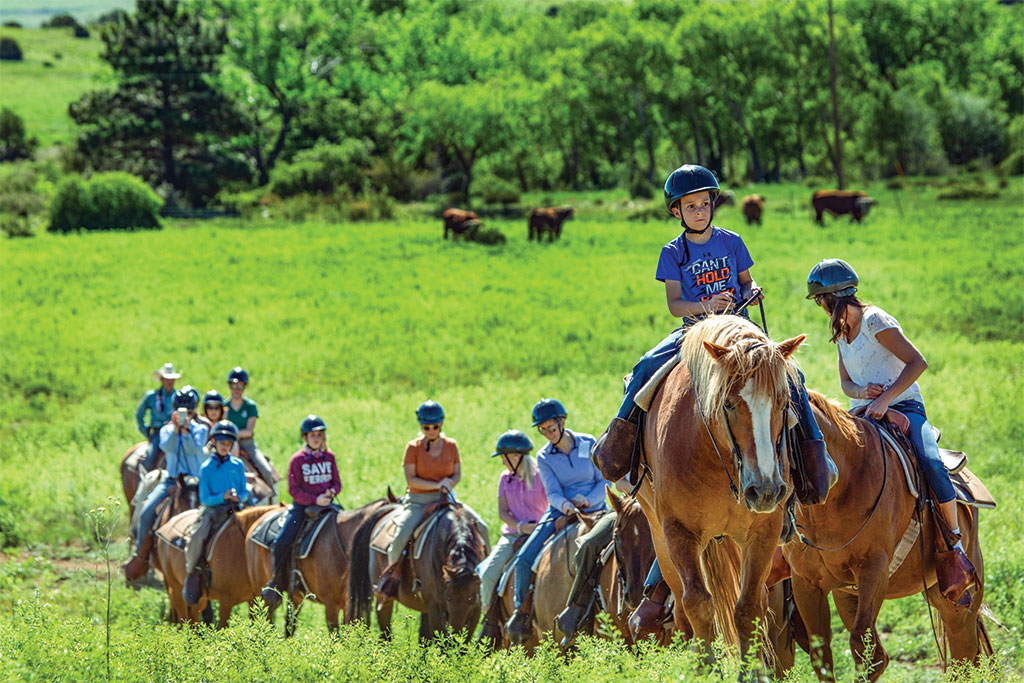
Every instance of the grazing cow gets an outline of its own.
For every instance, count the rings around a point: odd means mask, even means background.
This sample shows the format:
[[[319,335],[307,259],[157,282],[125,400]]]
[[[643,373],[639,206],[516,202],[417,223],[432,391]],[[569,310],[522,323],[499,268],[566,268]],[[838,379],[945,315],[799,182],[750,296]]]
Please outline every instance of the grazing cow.
[[[850,214],[853,221],[860,222],[863,217],[867,215],[871,207],[878,203],[863,192],[857,191],[827,190],[818,190],[812,196],[812,205],[816,214],[815,221],[820,225],[824,225],[823,215],[826,211],[834,216],[845,214]]]
[[[735,197],[732,191],[725,190],[720,192],[714,203],[714,209],[717,209],[723,206],[735,206]]]
[[[761,195],[753,194],[744,197],[741,202],[741,210],[745,218],[748,225],[756,224],[761,225],[762,221],[763,207],[765,200]]]
[[[574,209],[570,207],[557,207],[553,208],[535,208],[530,211],[528,222],[528,241],[536,237],[539,242],[546,230],[550,242],[560,237],[563,222],[573,216]]]
[[[453,239],[461,235],[471,235],[482,224],[475,213],[471,211],[467,211],[453,208],[449,208],[444,211],[442,215],[444,222],[444,239],[448,239],[450,230],[453,234]]]

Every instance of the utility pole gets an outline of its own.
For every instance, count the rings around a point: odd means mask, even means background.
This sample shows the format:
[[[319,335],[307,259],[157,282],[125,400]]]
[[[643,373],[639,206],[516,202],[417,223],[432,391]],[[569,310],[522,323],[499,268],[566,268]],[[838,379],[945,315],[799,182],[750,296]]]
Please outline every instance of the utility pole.
[[[838,106],[835,39],[834,34],[834,24],[833,1],[828,0],[828,11],[830,46],[830,77],[834,139],[834,153],[833,162],[839,190],[844,188],[844,180],[842,162],[842,153],[840,136]]]

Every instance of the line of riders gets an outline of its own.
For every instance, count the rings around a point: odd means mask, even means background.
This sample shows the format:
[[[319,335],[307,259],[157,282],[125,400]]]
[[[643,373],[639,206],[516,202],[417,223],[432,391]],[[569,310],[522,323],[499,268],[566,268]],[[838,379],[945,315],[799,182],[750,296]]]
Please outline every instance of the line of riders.
[[[534,561],[555,530],[555,520],[574,513],[604,515],[577,543],[576,578],[556,626],[567,638],[591,624],[603,552],[612,539],[615,513],[609,513],[604,496],[607,482],[595,463],[628,463],[634,455],[642,409],[634,402],[637,394],[678,351],[681,338],[694,323],[711,314],[747,315],[744,304],[761,301],[762,293],[749,273],[753,262],[739,234],[712,225],[713,206],[720,187],[709,169],[688,165],[675,170],[665,182],[666,205],[685,230],[662,249],[655,278],[664,283],[668,308],[683,323],[640,359],[625,380],[625,394],[618,413],[601,439],[566,428],[568,412],[559,400],[544,397],[532,407],[532,424],[548,442],[532,458],[533,444],[524,432],[510,429],[499,437],[492,457],[501,457],[505,468],[498,481],[497,501],[502,537],[478,567],[483,613],[487,615],[499,580],[510,562],[514,567],[514,612],[503,626],[485,618],[480,638],[491,638],[504,632],[519,642],[530,620]],[[174,380],[180,376],[169,363],[157,372],[164,386],[146,394],[136,414],[140,429],[151,443],[142,467],[152,470],[163,452],[169,477],[146,498],[137,533],[138,548],[153,523],[153,510],[181,472],[199,476],[201,513],[192,528],[187,550],[189,579],[183,592],[190,605],[198,599],[197,550],[218,519],[250,501],[238,445],[272,487],[277,474],[251,441],[258,409],[243,393],[249,376],[237,367],[228,376],[232,396],[226,404],[217,392],[206,393],[202,419],[195,414],[199,394],[189,386],[173,393]],[[851,408],[879,420],[894,408],[910,420],[908,435],[942,516],[957,539],[960,535],[952,484],[940,457],[936,437],[926,416],[918,379],[928,365],[892,315],[856,296],[859,278],[848,262],[827,258],[814,266],[807,279],[808,294],[829,318],[843,392],[851,398]],[[388,566],[376,584],[379,597],[387,601],[398,596],[405,550],[428,506],[445,493],[453,500],[462,473],[457,443],[442,432],[445,415],[441,404],[428,399],[415,410],[422,434],[407,444],[402,462],[407,488],[396,523],[398,531],[387,551]],[[280,604],[285,587],[291,548],[308,506],[331,506],[342,487],[334,454],[327,449],[325,421],[311,414],[300,424],[304,445],[289,461],[288,483],[293,505],[273,547],[274,573],[261,595],[269,607]],[[806,439],[794,455],[805,475],[801,500],[823,503],[838,475],[808,401],[801,374],[799,383],[790,383],[791,403]],[[634,637],[657,632],[666,618],[669,590],[656,559],[645,583],[644,599],[628,619]],[[978,577],[959,540],[950,551],[935,554],[943,596],[957,603]],[[636,483],[634,471],[613,484],[628,493]],[[482,537],[489,538],[488,525],[471,511]],[[126,575],[133,577],[132,563],[145,561],[136,555],[126,566]],[[789,526],[780,541],[789,541],[794,531]],[[148,409],[152,420],[147,428],[142,417]]]

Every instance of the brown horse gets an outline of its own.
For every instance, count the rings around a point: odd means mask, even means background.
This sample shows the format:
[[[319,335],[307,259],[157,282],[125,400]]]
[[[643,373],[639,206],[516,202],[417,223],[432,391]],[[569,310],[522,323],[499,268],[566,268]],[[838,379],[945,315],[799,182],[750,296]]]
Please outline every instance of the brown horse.
[[[932,552],[936,531],[932,515],[924,515],[920,534],[901,566],[888,576],[893,554],[914,513],[915,503],[894,450],[884,442],[871,422],[853,417],[816,392],[810,392],[811,402],[829,450],[839,469],[839,479],[825,504],[808,507],[796,505],[797,528],[820,550],[795,540],[784,547],[784,553],[792,569],[794,597],[814,645],[811,652],[812,663],[820,680],[834,680],[828,595],[831,591],[844,625],[850,632],[850,643],[858,666],[869,668],[871,681],[880,677],[890,659],[878,637],[876,620],[883,601],[925,591],[930,604],[938,611],[953,659],[977,661],[981,653],[991,654],[991,646],[979,613],[984,599],[982,552],[979,544],[977,512],[961,504],[958,510],[964,545],[980,579],[970,607],[957,607],[943,598],[937,586]],[[870,631],[873,643],[871,661],[867,663],[865,639]]]
[[[603,604],[626,643],[632,645],[633,641],[628,624],[629,616],[642,600],[645,580],[655,557],[655,553],[650,526],[639,502],[631,496],[620,497],[610,488],[606,489],[617,517],[613,531],[613,554],[605,564],[600,577],[600,585]]]
[[[187,475],[179,475],[168,495],[171,503],[165,506],[154,522],[154,529],[159,529],[169,520],[182,512],[199,507],[198,477]],[[123,568],[126,578],[130,582],[136,581],[145,575],[152,560],[155,546],[155,534],[148,530],[142,542],[137,555],[131,558]],[[130,542],[134,543],[135,530],[133,527]]]
[[[543,638],[553,637],[557,630],[555,623],[557,616],[565,607],[576,573],[574,558],[577,547],[576,539],[591,529],[597,520],[597,515],[572,512],[566,518],[566,527],[551,537],[537,557],[532,600],[534,605],[525,638],[519,642],[511,643],[503,627],[514,610],[514,570],[510,573],[502,592],[497,597],[501,602],[500,622],[502,633],[501,642],[494,647],[507,648],[513,645],[520,645],[531,654]]]
[[[437,521],[427,530],[421,557],[407,559],[409,570],[403,571],[398,599],[402,604],[421,613],[419,635],[421,640],[427,640],[445,631],[458,632],[464,630],[467,642],[476,628],[481,613],[479,577],[474,569],[488,553],[490,543],[479,533],[473,517],[460,503],[452,503],[445,498]],[[369,624],[369,609],[373,588],[386,567],[386,558],[380,552],[371,552],[370,543],[374,529],[396,505],[385,505],[375,511],[359,529],[353,542],[349,589],[353,618],[361,618]],[[378,601],[376,608],[378,625],[384,638],[390,638],[394,600]]]
[[[385,499],[379,499],[353,510],[336,512],[334,522],[322,529],[306,557],[297,559],[295,569],[301,572],[310,598],[324,605],[327,627],[332,633],[339,627],[339,612],[343,612],[344,623],[348,624],[356,617],[348,607],[349,576],[352,542],[359,527],[378,509],[389,502]],[[249,533],[246,538],[245,550],[250,580],[258,592],[270,580],[273,570],[273,555],[271,551],[254,542]],[[285,624],[285,636],[289,637],[294,634],[298,613],[306,595],[297,585],[291,595],[291,608]],[[268,609],[268,619],[273,622],[275,609]]]
[[[681,345],[682,361],[669,374],[653,399],[642,436],[650,474],[637,494],[651,526],[655,548],[667,583],[676,599],[675,628],[685,638],[698,637],[709,659],[716,630],[745,657],[758,620],[764,625],[767,599],[764,586],[783,524],[782,502],[791,490],[781,448],[790,381],[800,381],[788,359],[804,339],[804,335],[776,344],[747,320],[734,316],[712,316],[692,326]],[[740,555],[738,568],[713,540],[726,535],[738,544]],[[600,462],[607,478],[615,465]]]
[[[182,547],[168,543],[179,536],[173,530],[181,527],[183,518],[175,517],[159,528],[157,535],[158,539],[153,557],[153,565],[162,573],[169,599],[171,623],[196,623],[210,600],[217,600],[219,613],[218,628],[226,628],[233,606],[246,602],[253,606],[253,599],[263,584],[255,585],[250,581],[245,558],[245,535],[258,519],[278,506],[258,506],[244,509],[232,515],[208,558],[210,573],[210,586],[203,589],[199,602],[193,606],[186,605],[182,596],[182,588],[187,577],[185,570],[185,555]],[[198,511],[186,511],[189,523],[196,518]],[[210,542],[220,528],[211,530]]]
[[[145,456],[148,445],[147,440],[134,445],[127,450],[121,460],[120,469],[122,488],[129,507],[129,519],[134,513],[133,501],[140,482],[139,465]]]

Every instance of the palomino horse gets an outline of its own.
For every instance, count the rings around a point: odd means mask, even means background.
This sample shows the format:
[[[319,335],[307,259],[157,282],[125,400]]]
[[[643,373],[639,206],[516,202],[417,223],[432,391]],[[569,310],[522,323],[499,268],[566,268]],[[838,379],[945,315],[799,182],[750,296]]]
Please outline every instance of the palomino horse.
[[[226,628],[233,606],[248,602],[252,608],[254,597],[263,585],[255,585],[250,581],[245,559],[245,538],[248,531],[259,518],[278,506],[258,506],[244,509],[232,515],[208,558],[210,573],[210,586],[203,589],[199,602],[193,606],[186,605],[182,596],[182,588],[187,577],[185,570],[185,556],[183,548],[167,542],[177,536],[170,530],[182,525],[176,523],[176,519],[172,519],[158,529],[153,564],[162,573],[170,604],[171,623],[196,622],[210,600],[217,600],[219,613],[218,628]],[[220,527],[211,530],[210,543]],[[190,523],[197,513],[188,510]]]
[[[699,638],[709,658],[716,628],[730,644],[737,644],[745,657],[758,619],[763,624],[766,610],[765,583],[784,520],[781,505],[791,491],[781,446],[791,381],[800,381],[789,358],[805,337],[801,336],[776,344],[751,322],[736,316],[712,316],[694,325],[682,340],[681,363],[673,368],[653,399],[642,436],[650,477],[637,493],[652,530],[655,548],[668,585],[676,598],[675,627],[686,638]],[[720,548],[728,544],[714,541],[726,535],[738,544],[740,559],[737,568]],[[623,476],[612,463],[598,462],[608,479]]]
[[[473,518],[462,505],[444,497],[437,521],[424,531],[428,536],[423,543],[423,554],[418,558],[406,558],[407,568],[402,573],[398,599],[402,604],[421,613],[419,636],[424,641],[446,631],[458,632],[464,630],[467,642],[475,629],[481,613],[479,577],[474,569],[487,554],[489,543],[480,533]],[[377,509],[359,529],[353,542],[349,594],[354,609],[353,616],[369,623],[369,607],[374,586],[386,567],[386,558],[380,552],[371,552],[370,546],[373,530],[394,506],[387,505]],[[376,612],[378,624],[384,637],[389,638],[394,599],[377,602]]]
[[[879,639],[875,623],[883,601],[926,591],[928,602],[938,611],[953,659],[976,661],[981,653],[991,654],[991,647],[979,612],[983,602],[983,560],[978,540],[978,513],[963,505],[958,506],[963,543],[980,579],[970,607],[957,607],[944,599],[937,587],[932,551],[936,530],[931,514],[925,514],[919,536],[901,566],[888,576],[895,549],[913,517],[916,503],[908,490],[904,472],[893,449],[884,442],[870,421],[853,417],[818,393],[810,392],[810,398],[830,454],[838,466],[839,478],[826,503],[809,507],[796,505],[796,521],[800,530],[818,549],[794,539],[783,548],[792,570],[794,596],[812,642],[811,660],[820,680],[834,680],[828,595],[831,591],[843,623],[850,632],[850,643],[858,665],[870,668],[869,679],[878,680],[890,659]],[[870,630],[873,643],[871,663],[866,662],[865,638]]]
[[[379,508],[389,503],[386,499],[378,499],[356,509],[334,513],[334,523],[327,522],[327,526],[319,534],[306,557],[297,559],[294,569],[300,571],[311,598],[324,605],[327,626],[330,631],[335,632],[339,625],[339,612],[343,612],[344,623],[350,623],[355,617],[349,608],[349,585],[350,557],[353,539],[359,527]],[[257,591],[270,580],[273,570],[273,555],[271,551],[254,542],[250,534],[246,536],[245,552],[250,580]],[[291,595],[291,608],[285,624],[285,637],[293,635],[299,610],[306,594],[297,585]],[[275,609],[268,609],[268,619],[273,622]],[[297,538],[295,542],[300,543],[301,539]]]

